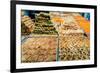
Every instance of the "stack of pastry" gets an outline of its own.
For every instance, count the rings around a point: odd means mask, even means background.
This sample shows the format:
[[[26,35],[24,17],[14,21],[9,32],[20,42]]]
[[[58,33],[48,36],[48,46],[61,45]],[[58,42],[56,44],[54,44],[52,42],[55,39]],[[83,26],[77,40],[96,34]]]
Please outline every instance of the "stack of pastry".
[[[32,19],[28,16],[22,16],[21,19],[21,25],[22,29],[20,30],[22,30],[22,34],[27,34],[33,32],[34,28],[35,28],[35,24],[33,20],[32,22]]]

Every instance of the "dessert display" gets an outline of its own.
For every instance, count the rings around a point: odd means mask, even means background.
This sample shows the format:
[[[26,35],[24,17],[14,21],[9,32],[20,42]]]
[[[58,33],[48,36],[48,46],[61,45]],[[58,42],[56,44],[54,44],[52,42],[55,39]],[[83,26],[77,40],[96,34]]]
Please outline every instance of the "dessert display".
[[[54,24],[58,24],[59,26],[60,27],[56,26],[56,29],[60,29],[58,30],[59,36],[59,60],[61,61],[65,61],[80,60],[86,60],[90,59],[90,45],[89,41],[90,42],[88,37],[87,36],[86,32],[84,32],[84,28],[86,29],[85,31],[89,30],[90,29],[86,27],[90,27],[85,25],[86,24],[90,25],[89,24],[88,22],[90,22],[86,20],[82,17],[81,16],[79,13],[62,13],[58,15],[60,16],[56,16],[59,14],[56,15],[54,11],[54,14],[52,11],[51,14],[53,18],[51,18],[51,19]],[[57,18],[60,20],[62,21],[57,21]],[[78,17],[80,16],[80,18],[76,18]],[[82,28],[83,26],[83,30]],[[87,23],[84,23],[85,22]]]
[[[90,58],[90,47],[89,43],[90,45],[88,38],[82,34],[76,33],[71,34],[73,33],[69,34],[68,34],[64,36],[60,36],[60,40],[58,41],[60,41],[59,48],[59,57],[61,61],[63,60],[64,61],[69,60],[67,61],[72,60],[86,60]]]
[[[57,38],[52,36],[53,37],[49,36],[47,37],[35,37],[29,38],[26,40],[27,41],[23,43],[22,46],[22,62],[25,62],[23,63],[28,62],[43,62],[56,61],[56,54],[57,42]]]
[[[90,22],[80,15],[80,13],[68,12],[59,12],[45,11],[41,11],[39,12],[35,11],[33,12],[34,18],[29,17],[31,16],[26,15],[22,15],[21,18],[21,39],[21,62],[24,63],[44,62],[61,61],[65,61],[82,60],[89,60],[90,58],[90,38],[89,34],[90,30]],[[22,39],[23,38],[24,36],[24,39]]]

